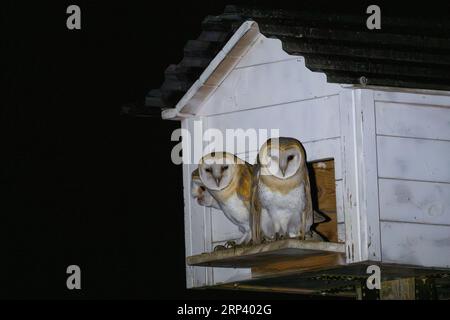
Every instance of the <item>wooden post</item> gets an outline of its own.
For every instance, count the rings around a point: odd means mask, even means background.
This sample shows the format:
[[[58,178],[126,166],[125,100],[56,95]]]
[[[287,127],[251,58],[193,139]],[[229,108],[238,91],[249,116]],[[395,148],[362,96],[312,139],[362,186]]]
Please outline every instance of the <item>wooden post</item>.
[[[434,280],[430,278],[405,278],[396,280],[382,281],[380,290],[369,290],[365,284],[365,282],[356,288],[356,295],[358,300],[433,300],[437,299],[437,294]]]
[[[415,300],[415,278],[405,278],[401,279],[393,280],[382,282],[381,286],[380,297],[381,300]]]

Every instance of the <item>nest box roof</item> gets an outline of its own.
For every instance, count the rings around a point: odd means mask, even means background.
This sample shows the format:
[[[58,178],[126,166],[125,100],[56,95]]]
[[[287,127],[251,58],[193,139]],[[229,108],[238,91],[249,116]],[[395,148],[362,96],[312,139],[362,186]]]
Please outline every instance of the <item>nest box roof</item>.
[[[219,84],[222,76],[226,76],[227,70],[239,56],[244,54],[246,49],[256,32],[268,37],[281,39],[284,51],[292,55],[304,56],[306,67],[313,71],[325,73],[328,82],[344,84],[359,84],[379,86],[441,90],[450,90],[450,21],[444,19],[383,17],[381,30],[368,30],[365,23],[365,15],[331,15],[307,10],[299,12],[284,10],[262,9],[244,7],[228,6],[223,14],[216,16],[208,16],[202,23],[202,31],[198,39],[188,41],[184,49],[184,57],[179,64],[169,66],[165,72],[165,79],[161,87],[150,91],[146,98],[145,109],[138,111],[144,113],[150,108],[174,109],[178,105],[185,103],[195,95],[199,96],[208,94],[208,90]]]

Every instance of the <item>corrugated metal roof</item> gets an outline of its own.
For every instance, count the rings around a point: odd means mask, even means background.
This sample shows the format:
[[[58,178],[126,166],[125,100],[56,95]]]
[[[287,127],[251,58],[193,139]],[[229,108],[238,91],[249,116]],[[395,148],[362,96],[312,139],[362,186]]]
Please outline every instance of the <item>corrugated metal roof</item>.
[[[243,22],[247,20],[257,21],[261,33],[268,37],[281,39],[284,50],[290,54],[304,56],[306,65],[310,70],[326,73],[328,82],[348,84],[362,84],[395,87],[446,90],[450,90],[450,20],[431,17],[396,17],[382,16],[382,30],[368,30],[366,26],[367,14],[327,14],[322,12],[309,10],[299,11],[264,9],[245,7],[228,6],[223,14],[218,16],[208,16],[202,23],[202,32],[196,40],[188,41],[184,49],[184,58],[179,64],[169,66],[165,73],[165,81],[159,89],[151,90],[146,98],[146,107],[173,108]]]

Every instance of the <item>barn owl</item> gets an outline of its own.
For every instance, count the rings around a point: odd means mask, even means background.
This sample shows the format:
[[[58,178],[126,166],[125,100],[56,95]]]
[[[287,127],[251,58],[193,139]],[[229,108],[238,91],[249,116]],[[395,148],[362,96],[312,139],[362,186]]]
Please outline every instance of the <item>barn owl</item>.
[[[311,227],[313,223],[313,212],[308,173],[307,169],[305,152],[301,143],[296,138],[282,138],[276,139],[269,139],[263,145],[258,154],[252,190],[252,224],[253,238],[256,243],[260,242],[262,237],[272,239],[277,235],[285,237],[305,239],[312,237]]]
[[[221,210],[217,202],[212,196],[206,189],[200,178],[198,169],[197,169],[192,172],[191,177],[191,196],[195,199],[196,199],[198,204],[202,206],[209,207],[213,207],[213,208]]]
[[[220,208],[231,222],[237,226],[243,235],[237,242],[237,244],[243,244],[247,243],[251,240],[250,217],[251,184],[252,180],[252,166],[243,160],[229,153],[223,152],[214,152],[201,158],[198,169],[200,178],[207,190],[217,202]]]

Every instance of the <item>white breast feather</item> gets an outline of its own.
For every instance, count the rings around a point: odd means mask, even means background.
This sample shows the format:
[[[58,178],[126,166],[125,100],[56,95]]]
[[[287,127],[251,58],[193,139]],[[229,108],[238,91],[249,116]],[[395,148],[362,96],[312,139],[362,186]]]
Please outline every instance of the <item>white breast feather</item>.
[[[300,229],[301,217],[301,212],[305,209],[306,199],[305,192],[303,183],[289,192],[285,194],[272,190],[263,183],[259,183],[259,196],[262,207],[266,209],[273,220],[275,231],[281,234],[285,234],[289,233],[290,236],[297,236]]]

